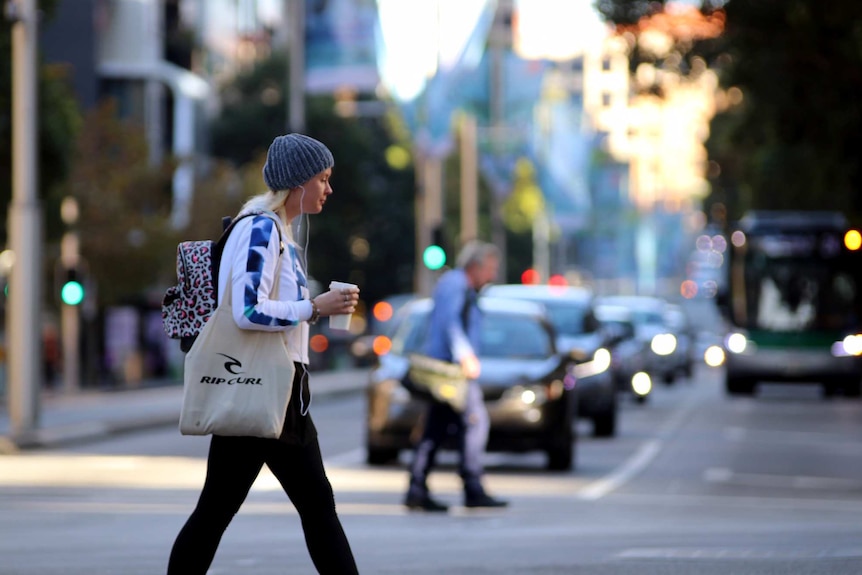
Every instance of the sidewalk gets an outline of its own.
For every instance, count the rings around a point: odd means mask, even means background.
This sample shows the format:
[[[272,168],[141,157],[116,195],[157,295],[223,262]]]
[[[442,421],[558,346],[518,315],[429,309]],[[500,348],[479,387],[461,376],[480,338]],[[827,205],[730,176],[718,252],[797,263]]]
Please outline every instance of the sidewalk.
[[[65,395],[54,392],[47,392],[42,395],[38,430],[13,438],[11,434],[8,406],[0,406],[0,454],[13,453],[22,449],[49,448],[71,443],[92,440],[111,435],[141,429],[178,424],[182,398],[182,385],[179,380],[155,387],[110,391],[83,391],[74,395]],[[348,369],[344,370],[311,372],[310,377],[312,393],[316,399],[363,390],[368,382],[368,369]]]

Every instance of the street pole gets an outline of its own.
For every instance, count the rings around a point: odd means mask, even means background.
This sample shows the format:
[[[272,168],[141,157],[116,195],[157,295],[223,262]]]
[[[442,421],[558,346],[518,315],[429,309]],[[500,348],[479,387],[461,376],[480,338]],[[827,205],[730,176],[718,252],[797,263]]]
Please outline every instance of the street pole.
[[[80,312],[80,304],[72,305],[64,301],[61,305],[61,344],[62,354],[63,388],[66,393],[74,393],[80,390],[80,375],[81,371],[80,348],[81,327]],[[75,197],[67,196],[61,204],[61,218],[69,229],[62,238],[60,260],[62,270],[81,269],[80,242],[76,228],[80,211]],[[78,281],[85,282],[84,278],[79,276]]]
[[[414,288],[417,294],[428,296],[432,293],[436,274],[423,263],[423,253],[425,249],[432,241],[432,230],[443,224],[442,201],[442,159],[433,152],[418,151],[416,163],[418,191],[415,203],[416,239],[416,265],[414,277]]]
[[[289,50],[289,68],[288,105],[288,132],[304,133],[305,129],[305,0],[286,0],[288,4],[288,16],[290,29]]]
[[[532,238],[533,242],[533,268],[538,272],[539,278],[539,283],[544,284],[548,282],[550,275],[550,223],[548,215],[544,207],[534,216],[532,224],[533,226]]]
[[[19,0],[12,4],[14,22],[12,26],[12,74],[13,182],[12,199],[9,209],[9,239],[15,262],[12,267],[10,276],[6,339],[8,351],[9,399],[9,411],[12,437],[21,436],[34,431],[38,424],[39,413],[38,396],[42,381],[41,364],[41,321],[40,314],[41,288],[40,278],[42,254],[41,219],[37,196],[38,177],[37,164],[37,113],[38,97],[36,75],[38,29],[36,0]]]
[[[490,131],[492,153],[498,153],[498,146],[505,120],[504,48],[511,42],[511,29],[507,27],[505,15],[512,12],[512,0],[501,0],[497,6],[497,11],[492,27],[489,44],[490,56]],[[502,216],[502,208],[503,200],[500,193],[510,191],[492,190],[490,210],[492,242],[496,245],[503,255],[500,262],[499,277],[506,281],[507,273],[507,252],[505,227]]]
[[[476,118],[468,113],[463,113],[461,120],[461,139],[460,143],[461,171],[460,187],[461,195],[461,222],[460,241],[462,246],[467,242],[478,238],[478,178],[477,155],[477,127]]]

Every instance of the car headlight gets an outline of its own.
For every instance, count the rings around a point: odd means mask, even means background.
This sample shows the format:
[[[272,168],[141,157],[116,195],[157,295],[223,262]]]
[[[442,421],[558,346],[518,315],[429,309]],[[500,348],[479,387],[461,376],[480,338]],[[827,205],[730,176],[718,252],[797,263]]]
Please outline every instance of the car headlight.
[[[725,360],[725,354],[723,349],[717,345],[711,345],[704,351],[704,362],[711,367],[718,367],[724,364]]]
[[[725,346],[726,344],[727,349],[733,353],[740,354],[746,350],[748,343],[746,336],[738,331],[729,335],[726,339]]]
[[[517,385],[505,391],[502,397],[505,400],[518,402],[524,405],[533,407],[543,405],[547,400],[547,391],[544,386],[532,385]]]
[[[599,348],[594,354],[592,362],[596,373],[601,373],[607,370],[611,364],[611,354],[606,348]]]
[[[862,355],[862,335],[858,334],[852,334],[847,336],[841,341],[835,342],[832,346],[832,355],[837,357],[858,356]]]
[[[658,355],[664,356],[669,355],[676,349],[677,341],[674,335],[669,333],[664,333],[655,335],[651,342],[651,350]]]
[[[573,369],[576,378],[584,378],[600,374],[608,370],[611,364],[612,358],[611,354],[606,348],[600,348],[594,352],[592,360],[575,365]]]
[[[640,396],[645,396],[649,394],[652,388],[652,384],[650,376],[645,372],[641,371],[636,373],[632,376],[631,385],[634,393]]]

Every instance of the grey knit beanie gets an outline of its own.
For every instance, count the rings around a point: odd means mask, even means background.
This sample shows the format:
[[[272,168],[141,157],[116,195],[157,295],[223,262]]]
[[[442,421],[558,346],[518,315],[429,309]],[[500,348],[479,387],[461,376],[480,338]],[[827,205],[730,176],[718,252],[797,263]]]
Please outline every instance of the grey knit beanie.
[[[263,179],[268,188],[273,191],[288,190],[300,185],[307,181],[317,174],[334,166],[334,159],[332,153],[324,144],[313,138],[297,133],[293,133],[276,137],[268,149],[267,159],[263,169]]]

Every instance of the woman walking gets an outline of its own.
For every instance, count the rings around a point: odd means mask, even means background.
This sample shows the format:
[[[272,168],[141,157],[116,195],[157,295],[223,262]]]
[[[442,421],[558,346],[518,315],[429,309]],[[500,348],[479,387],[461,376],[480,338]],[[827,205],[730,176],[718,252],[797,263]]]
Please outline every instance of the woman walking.
[[[218,290],[220,298],[230,281],[232,316],[241,329],[285,331],[289,353],[296,369],[283,429],[279,438],[212,436],[209,450],[206,477],[198,503],[174,542],[169,562],[167,575],[205,575],[213,560],[222,535],[241,506],[263,465],[267,464],[298,511],[310,556],[319,574],[357,574],[355,560],[335,509],[334,495],[324,469],[315,427],[308,411],[311,400],[308,372],[309,326],[325,316],[352,313],[358,301],[358,288],[331,290],[312,299],[309,293],[307,277],[307,245],[302,249],[293,241],[290,223],[304,214],[319,214],[333,191],[329,183],[335,159],[324,144],[300,133],[276,137],[269,148],[262,176],[269,190],[248,200],[237,215],[256,214],[238,221],[226,242],[219,269]],[[277,298],[269,296],[278,270],[279,279]]]

